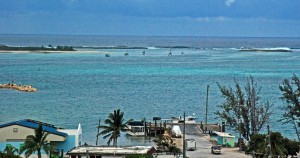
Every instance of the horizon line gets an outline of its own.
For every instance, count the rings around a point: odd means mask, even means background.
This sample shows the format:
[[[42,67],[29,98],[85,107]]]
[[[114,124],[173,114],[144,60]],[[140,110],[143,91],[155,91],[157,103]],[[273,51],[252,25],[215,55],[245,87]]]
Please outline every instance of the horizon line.
[[[133,37],[195,37],[212,38],[300,38],[300,35],[299,37],[297,36],[207,36],[189,35],[112,35],[114,34],[108,35],[110,34],[106,35],[94,34],[95,35],[89,34],[23,34],[5,33],[0,33],[0,35],[35,35],[40,36],[38,35],[56,36],[108,36]]]

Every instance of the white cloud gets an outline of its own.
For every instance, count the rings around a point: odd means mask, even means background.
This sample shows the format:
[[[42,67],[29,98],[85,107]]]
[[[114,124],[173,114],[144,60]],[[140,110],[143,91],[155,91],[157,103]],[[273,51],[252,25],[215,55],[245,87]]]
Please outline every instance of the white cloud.
[[[225,3],[229,8],[231,5],[232,4],[236,1],[234,0],[226,0]]]

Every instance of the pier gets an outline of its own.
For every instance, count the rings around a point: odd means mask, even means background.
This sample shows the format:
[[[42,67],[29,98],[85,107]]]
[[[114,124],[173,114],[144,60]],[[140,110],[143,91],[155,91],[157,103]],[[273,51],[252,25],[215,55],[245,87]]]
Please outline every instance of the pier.
[[[177,125],[183,126],[183,123],[173,123],[161,122],[157,123],[149,122],[145,124],[147,125],[146,126],[145,135],[148,136],[155,136],[164,134],[164,131],[170,129],[171,131],[172,126]],[[203,132],[204,133],[210,133],[211,131],[224,132],[225,132],[225,127],[218,124],[208,124],[206,125],[201,122],[202,123],[187,123],[186,125],[197,127],[197,129]]]
[[[0,84],[0,88],[12,89],[25,92],[36,92],[37,90],[37,89],[32,87],[32,85],[19,85],[11,83],[7,83],[9,84]]]

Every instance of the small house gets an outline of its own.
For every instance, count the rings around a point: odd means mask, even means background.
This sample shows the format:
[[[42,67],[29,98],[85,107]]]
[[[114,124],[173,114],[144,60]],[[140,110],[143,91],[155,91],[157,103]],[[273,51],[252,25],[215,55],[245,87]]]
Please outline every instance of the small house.
[[[213,132],[217,135],[216,136],[217,145],[227,146],[228,147],[234,147],[235,143],[235,136],[232,136],[231,134],[223,132]]]

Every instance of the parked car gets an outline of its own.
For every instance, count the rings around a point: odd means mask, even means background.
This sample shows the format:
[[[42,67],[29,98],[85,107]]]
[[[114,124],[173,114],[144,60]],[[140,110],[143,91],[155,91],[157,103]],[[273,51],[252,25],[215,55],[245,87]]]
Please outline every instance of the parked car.
[[[222,149],[221,145],[215,145],[211,147],[211,153],[214,154],[221,154],[221,147]]]

